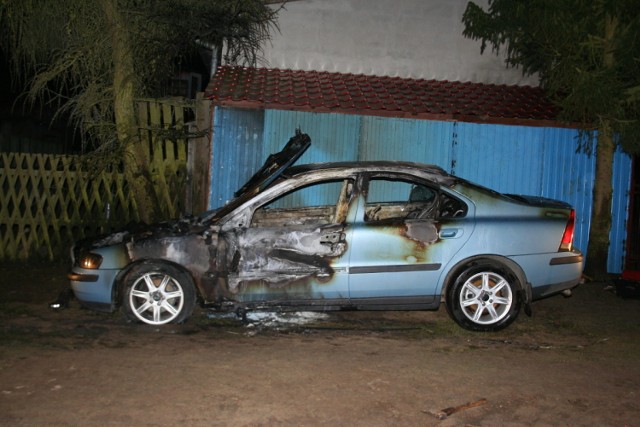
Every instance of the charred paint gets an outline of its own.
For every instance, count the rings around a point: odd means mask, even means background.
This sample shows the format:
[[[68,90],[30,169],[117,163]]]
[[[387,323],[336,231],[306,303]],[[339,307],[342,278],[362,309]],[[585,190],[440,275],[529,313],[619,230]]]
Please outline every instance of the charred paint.
[[[277,290],[285,287],[306,286],[306,282],[310,280],[320,283],[328,283],[335,272],[331,262],[343,255],[346,251],[347,246],[344,240],[343,225],[335,226],[307,228],[302,227],[290,229],[273,228],[267,229],[247,229],[226,235],[226,246],[224,250],[239,257],[237,268],[229,271],[227,286],[230,293],[234,295],[247,292],[247,287],[265,287]]]
[[[189,234],[184,236],[175,236],[169,237],[151,238],[130,242],[126,245],[130,259],[133,261],[147,259],[155,259],[168,261],[182,266],[189,271],[190,271],[198,289],[206,296],[209,292],[201,278],[205,276],[212,266],[210,265],[211,255],[210,249],[211,245],[206,243],[206,238],[198,234]]]
[[[322,256],[311,254],[304,254],[293,250],[275,249],[268,252],[266,257],[281,262],[284,268],[278,271],[259,270],[250,272],[242,271],[231,275],[228,288],[233,294],[233,299],[244,302],[261,301],[266,299],[275,301],[270,305],[277,305],[287,301],[317,298],[317,286],[321,289],[334,283],[336,278],[333,263],[342,255],[330,256]],[[338,298],[348,298],[347,291]],[[341,244],[341,248],[346,249],[346,244]]]
[[[280,274],[276,277],[271,276],[262,278],[254,276],[247,279],[239,278],[237,282],[237,288],[238,292],[235,296],[239,301],[243,301],[255,299],[261,299],[282,298],[285,296],[291,299],[300,299],[315,298],[314,293],[314,284],[320,283],[324,286],[331,281],[331,276],[323,277],[322,281],[318,280],[318,276],[311,274],[300,275],[293,272]]]
[[[405,223],[404,234],[407,238],[418,243],[423,249],[429,245],[438,242],[438,232],[437,228],[433,222],[427,222],[421,221],[419,222],[409,222]]]
[[[318,269],[316,275],[328,276],[333,275],[334,271],[331,267],[330,261],[326,258],[315,255],[304,254],[291,250],[279,249],[275,249],[269,253],[269,257],[300,265],[309,266],[314,269]]]
[[[364,260],[371,259],[375,259],[383,261],[388,260],[404,261],[411,263],[421,263],[426,261],[425,254],[426,246],[424,242],[407,236],[407,227],[405,223],[401,222],[388,222],[384,224],[367,225],[359,228],[356,232],[355,237],[360,240],[360,247],[363,251],[362,256]],[[379,244],[363,244],[368,241],[374,239],[374,235],[380,236],[374,240]]]

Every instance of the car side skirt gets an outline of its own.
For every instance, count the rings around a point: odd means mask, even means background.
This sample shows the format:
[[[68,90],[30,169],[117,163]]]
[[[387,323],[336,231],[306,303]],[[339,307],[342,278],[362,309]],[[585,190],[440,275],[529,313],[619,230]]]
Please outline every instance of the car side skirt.
[[[358,310],[437,310],[440,304],[440,299],[432,295],[426,296],[394,297],[359,298],[351,300],[351,305]]]
[[[252,310],[313,311],[339,311],[360,310],[364,311],[387,310],[437,310],[440,304],[440,298],[431,295],[427,296],[391,297],[361,298],[349,300],[343,299],[307,300],[275,301],[253,301],[244,303],[240,302],[233,303],[233,307],[227,307],[225,310],[242,308]],[[209,307],[218,308],[218,304],[210,304]]]

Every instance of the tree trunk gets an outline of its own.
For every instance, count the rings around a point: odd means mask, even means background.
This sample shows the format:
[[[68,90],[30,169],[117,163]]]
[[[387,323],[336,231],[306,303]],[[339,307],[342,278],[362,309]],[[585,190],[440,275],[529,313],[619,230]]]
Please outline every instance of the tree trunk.
[[[595,278],[601,278],[607,275],[607,265],[611,225],[612,195],[612,182],[613,160],[615,149],[612,132],[609,120],[602,119],[598,131],[598,139],[596,151],[596,172],[593,197],[593,205],[586,266],[585,270],[588,275]]]
[[[118,140],[124,148],[124,158],[125,172],[130,188],[130,194],[135,200],[139,217],[143,222],[150,223],[157,220],[157,201],[150,170],[149,148],[141,142],[138,136],[135,103],[135,77],[134,60],[129,40],[129,34],[117,7],[117,0],[102,0],[102,5],[109,25],[112,44],[112,54],[114,69],[113,81],[114,99],[114,113]]]
[[[587,259],[585,272],[596,279],[606,276],[612,217],[612,193],[613,159],[616,146],[613,140],[613,133],[610,119],[605,117],[599,117],[598,124],[598,139],[596,153],[596,174],[594,186],[592,219],[591,223]],[[609,15],[605,16],[605,24],[603,38],[603,64],[606,69],[611,69],[615,63],[614,51],[615,52],[614,38],[618,23],[615,17]]]

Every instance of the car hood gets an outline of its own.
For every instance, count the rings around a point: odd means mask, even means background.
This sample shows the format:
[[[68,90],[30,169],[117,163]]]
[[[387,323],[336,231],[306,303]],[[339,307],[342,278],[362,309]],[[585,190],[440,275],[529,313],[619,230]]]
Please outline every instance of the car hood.
[[[291,138],[280,152],[270,155],[262,166],[239,190],[234,193],[235,197],[239,197],[246,193],[257,193],[265,188],[279,176],[303,154],[311,144],[311,140],[309,136],[303,133],[298,129],[293,137]]]
[[[135,223],[129,224],[120,231],[86,239],[76,242],[76,248],[91,249],[151,238],[169,237],[202,232],[214,225],[226,210],[224,208],[205,212],[199,216],[185,216],[178,219],[155,224]],[[270,155],[262,166],[235,194],[237,199],[248,197],[261,191],[268,186],[301,156],[311,144],[311,138],[297,129],[295,134],[287,143],[281,151]]]
[[[208,221],[214,221],[222,218],[234,210],[242,204],[262,191],[272,183],[292,165],[296,162],[299,157],[304,153],[311,144],[311,140],[309,136],[297,130],[295,135],[291,138],[280,152],[270,155],[262,166],[239,190],[234,193],[235,197],[220,208],[214,211],[205,212],[202,216],[203,220]]]
[[[189,216],[185,216],[179,219],[154,224],[136,223],[132,223],[117,232],[102,235],[81,240],[76,243],[76,247],[86,249],[92,249],[119,244],[125,242],[132,242],[150,238],[155,238],[175,236],[179,236],[194,233],[200,233],[210,228],[213,223],[209,222],[205,224],[201,217]]]

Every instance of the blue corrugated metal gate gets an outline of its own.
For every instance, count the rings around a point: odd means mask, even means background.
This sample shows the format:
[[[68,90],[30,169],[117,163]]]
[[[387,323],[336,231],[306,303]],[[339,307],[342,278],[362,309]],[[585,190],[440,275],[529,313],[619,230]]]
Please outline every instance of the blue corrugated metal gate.
[[[586,251],[590,223],[595,164],[595,157],[577,151],[577,130],[572,129],[445,122],[275,110],[247,110],[216,107],[214,118],[212,173],[210,204],[212,208],[222,206],[244,182],[260,167],[267,156],[278,151],[298,128],[311,136],[313,146],[298,160],[297,164],[332,161],[377,160],[404,160],[438,165],[451,173],[504,193],[535,195],[562,200],[572,204],[577,214],[575,245]],[[624,252],[625,227],[631,168],[631,158],[619,151],[614,159],[614,210],[608,270],[612,272],[621,272]]]

